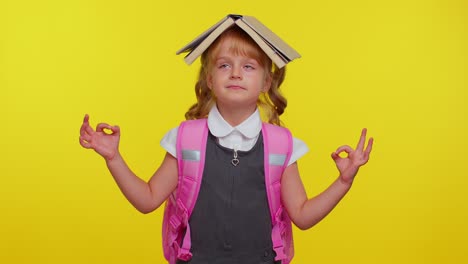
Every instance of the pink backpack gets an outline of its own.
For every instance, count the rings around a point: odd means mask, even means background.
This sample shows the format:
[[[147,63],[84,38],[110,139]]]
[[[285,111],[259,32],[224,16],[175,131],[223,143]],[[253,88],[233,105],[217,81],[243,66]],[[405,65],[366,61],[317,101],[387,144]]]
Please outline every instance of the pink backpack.
[[[191,260],[191,242],[189,220],[197,199],[202,180],[205,158],[206,145],[208,136],[208,128],[206,119],[183,121],[179,127],[177,141],[178,173],[179,177],[177,189],[170,195],[166,202],[163,223],[163,245],[164,255],[170,264],[175,264],[178,258],[185,261]],[[262,129],[264,144],[264,159],[265,181],[272,224],[272,238],[273,248],[276,253],[276,260],[281,260],[283,264],[289,264],[294,253],[291,221],[281,202],[281,176],[289,161],[292,150],[292,137],[289,131],[285,128],[269,124],[263,122]]]

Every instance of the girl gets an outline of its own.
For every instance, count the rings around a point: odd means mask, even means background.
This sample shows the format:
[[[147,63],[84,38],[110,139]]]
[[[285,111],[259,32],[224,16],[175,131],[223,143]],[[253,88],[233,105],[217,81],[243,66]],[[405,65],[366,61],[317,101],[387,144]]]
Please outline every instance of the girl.
[[[177,263],[276,263],[271,240],[271,225],[263,175],[261,121],[260,109],[270,123],[280,125],[279,117],[286,107],[286,100],[280,93],[280,87],[285,75],[285,68],[278,69],[254,41],[237,26],[233,26],[222,34],[202,55],[199,79],[195,87],[197,102],[186,113],[186,119],[208,118],[209,135],[207,141],[206,160],[202,183],[194,210],[190,219],[192,250],[193,256],[190,261]],[[123,194],[136,209],[143,213],[148,213],[158,208],[178,186],[178,176],[176,146],[177,128],[169,131],[161,141],[161,145],[167,152],[160,166],[147,183],[138,177],[127,166],[118,149],[120,134],[119,127],[101,123],[94,130],[89,124],[89,116],[85,115],[80,131],[80,144],[85,148],[93,149],[105,159],[108,168]],[[373,141],[370,137],[367,148],[364,148],[367,129],[363,129],[356,149],[343,145],[331,154],[339,171],[339,176],[325,191],[312,199],[308,199],[298,171],[297,160],[308,151],[306,144],[294,138],[291,158],[281,178],[281,200],[293,223],[302,230],[311,228],[327,215],[348,192],[360,167],[368,161]],[[231,160],[233,151],[238,154],[239,164],[222,163],[223,158]],[[339,155],[343,152],[347,153],[347,158]],[[103,129],[108,129],[112,133],[106,133]]]

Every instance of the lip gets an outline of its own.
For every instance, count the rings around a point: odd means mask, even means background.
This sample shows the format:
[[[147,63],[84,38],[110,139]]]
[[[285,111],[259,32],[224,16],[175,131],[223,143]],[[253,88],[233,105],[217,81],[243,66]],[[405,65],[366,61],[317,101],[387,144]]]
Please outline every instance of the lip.
[[[228,89],[239,90],[245,90],[245,88],[239,85],[228,85],[227,87]]]

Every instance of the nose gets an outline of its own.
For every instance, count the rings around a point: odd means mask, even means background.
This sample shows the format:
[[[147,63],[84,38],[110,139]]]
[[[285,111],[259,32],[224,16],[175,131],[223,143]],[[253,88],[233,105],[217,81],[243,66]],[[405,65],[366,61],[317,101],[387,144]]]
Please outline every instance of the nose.
[[[231,73],[231,77],[229,78],[234,79],[242,79],[242,74],[241,67],[239,66],[233,66],[232,69]]]

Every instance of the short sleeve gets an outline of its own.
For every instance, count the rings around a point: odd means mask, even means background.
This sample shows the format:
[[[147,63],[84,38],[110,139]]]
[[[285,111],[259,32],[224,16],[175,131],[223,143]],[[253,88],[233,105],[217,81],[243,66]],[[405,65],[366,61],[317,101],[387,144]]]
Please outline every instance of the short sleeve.
[[[177,158],[176,144],[177,140],[178,128],[177,126],[166,133],[164,137],[161,139],[160,144],[164,149],[174,157]]]
[[[296,138],[293,138],[293,149],[290,160],[289,161],[288,166],[292,164],[298,160],[300,158],[306,154],[309,150],[308,146],[301,140]]]

